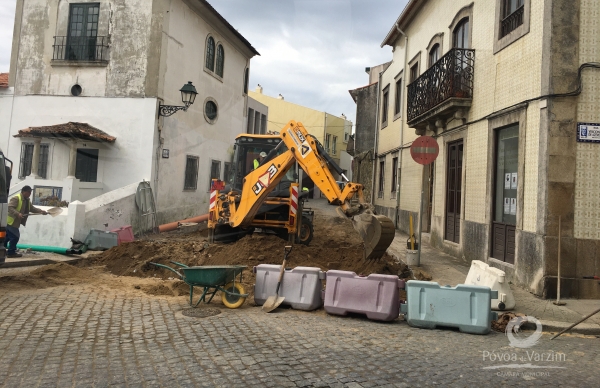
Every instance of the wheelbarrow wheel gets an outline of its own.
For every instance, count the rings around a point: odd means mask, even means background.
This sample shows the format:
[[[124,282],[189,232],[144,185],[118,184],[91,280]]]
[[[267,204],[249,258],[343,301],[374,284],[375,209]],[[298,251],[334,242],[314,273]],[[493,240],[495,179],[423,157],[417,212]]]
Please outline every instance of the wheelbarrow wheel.
[[[232,309],[240,307],[245,301],[246,297],[244,297],[237,295],[228,294],[224,292],[221,292],[222,303],[227,307]],[[228,291],[234,293],[241,294],[245,294],[245,291],[243,287],[240,283],[235,283],[231,282],[222,288]]]

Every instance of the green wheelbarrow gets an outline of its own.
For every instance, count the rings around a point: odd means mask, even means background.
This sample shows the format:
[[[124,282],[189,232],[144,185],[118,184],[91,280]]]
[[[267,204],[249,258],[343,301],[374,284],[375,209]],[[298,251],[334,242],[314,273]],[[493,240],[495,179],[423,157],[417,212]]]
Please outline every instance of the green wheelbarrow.
[[[241,306],[248,295],[245,291],[241,283],[242,279],[242,271],[247,266],[199,266],[189,267],[181,263],[171,261],[171,263],[183,268],[178,270],[162,264],[150,262],[150,264],[167,269],[177,274],[190,288],[190,306],[195,307],[201,302],[210,303],[217,291],[221,291],[222,303],[229,308],[237,308]],[[203,288],[203,293],[199,300],[194,304],[193,301],[193,291],[195,286]],[[239,274],[239,281],[236,282],[236,278]]]

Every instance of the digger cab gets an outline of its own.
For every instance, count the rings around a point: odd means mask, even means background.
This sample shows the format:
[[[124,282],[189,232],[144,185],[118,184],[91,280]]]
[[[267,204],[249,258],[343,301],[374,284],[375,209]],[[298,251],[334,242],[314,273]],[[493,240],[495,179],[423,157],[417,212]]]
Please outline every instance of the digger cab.
[[[267,135],[241,134],[236,137],[234,149],[233,167],[230,172],[228,177],[225,177],[226,184],[234,190],[242,191],[244,177],[254,169],[255,161],[259,161],[260,154],[263,152],[267,154],[271,151],[281,142],[281,138],[277,135]],[[290,169],[280,182],[276,188],[270,193],[269,197],[288,197],[290,184],[295,181],[294,169]],[[278,153],[278,155],[287,151],[287,149],[283,144]]]
[[[258,209],[251,224],[243,228],[232,228],[227,225],[220,225],[215,230],[215,240],[226,241],[232,241],[258,228],[264,232],[274,233],[280,237],[288,240],[293,239],[297,232],[290,232],[288,226],[291,222],[301,231],[297,235],[296,242],[308,245],[312,239],[313,232],[312,221],[315,213],[310,209],[304,208],[302,198],[306,193],[299,194],[300,204],[298,211],[302,214],[301,221],[292,221],[290,206],[291,201],[290,188],[297,179],[294,167],[290,169],[274,189],[269,193],[268,198]],[[259,163],[261,153],[268,154],[280,145],[276,156],[288,151],[287,147],[282,143],[279,135],[267,135],[241,134],[235,138],[233,164],[231,169],[225,178],[225,186],[218,191],[242,193],[244,183],[244,179],[255,167]]]

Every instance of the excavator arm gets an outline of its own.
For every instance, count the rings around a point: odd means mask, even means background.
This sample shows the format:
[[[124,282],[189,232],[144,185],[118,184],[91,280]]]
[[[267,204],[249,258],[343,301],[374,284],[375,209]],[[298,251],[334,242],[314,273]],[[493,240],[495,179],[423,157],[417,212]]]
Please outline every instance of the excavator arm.
[[[350,182],[341,191],[330,170],[330,166],[342,174],[338,166],[333,162],[320,145],[316,139],[309,134],[301,123],[290,121],[280,132],[281,141],[277,147],[270,152],[262,163],[258,167],[245,176],[241,193],[237,194],[230,193],[228,200],[225,195],[221,199],[227,202],[225,208],[232,207],[225,213],[231,215],[227,222],[233,227],[244,227],[250,225],[262,204],[266,201],[269,194],[297,162],[331,203],[339,205],[338,212],[351,219],[354,227],[360,234],[365,244],[365,259],[378,258],[382,256],[393,240],[395,229],[392,221],[387,217],[374,214],[372,206],[364,201],[363,185]],[[355,195],[358,199],[358,204],[353,206],[350,201]],[[281,152],[285,146],[286,151]]]

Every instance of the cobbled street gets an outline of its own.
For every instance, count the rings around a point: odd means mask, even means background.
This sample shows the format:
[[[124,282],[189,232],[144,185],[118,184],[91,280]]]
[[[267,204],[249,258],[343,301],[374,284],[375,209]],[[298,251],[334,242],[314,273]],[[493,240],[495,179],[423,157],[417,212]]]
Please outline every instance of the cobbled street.
[[[412,328],[399,319],[391,323],[376,323],[360,317],[334,317],[321,312],[304,312],[286,309],[268,315],[256,306],[231,310],[213,302],[211,308],[220,307],[221,314],[205,318],[184,317],[182,310],[189,307],[185,297],[124,296],[116,291],[76,285],[36,290],[4,291],[0,297],[0,385],[7,387],[155,387],[197,386],[202,387],[396,387],[429,385],[452,386],[511,386],[516,385],[597,387],[600,356],[599,340],[594,337],[563,336],[550,342],[550,335],[544,334],[537,345],[529,349],[511,348],[505,335],[496,333],[484,336],[471,335],[449,330],[423,330]],[[497,368],[509,364],[516,364],[509,368]]]

